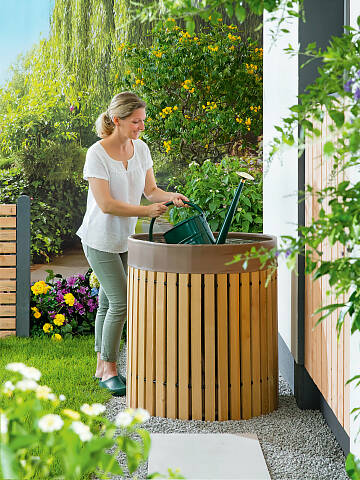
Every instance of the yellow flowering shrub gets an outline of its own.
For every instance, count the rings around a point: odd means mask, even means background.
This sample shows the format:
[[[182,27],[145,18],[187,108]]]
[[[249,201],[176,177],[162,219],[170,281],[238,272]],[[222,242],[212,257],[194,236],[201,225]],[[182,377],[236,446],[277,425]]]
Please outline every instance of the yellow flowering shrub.
[[[248,147],[249,143],[257,146],[257,139],[262,130],[262,49],[249,39],[234,25],[227,25],[220,21],[206,24],[202,29],[193,34],[178,27],[173,18],[164,22],[164,27],[152,33],[152,46],[130,44],[120,45],[119,63],[127,65],[123,70],[127,73],[116,81],[118,90],[131,89],[147,102],[147,115],[152,119],[146,123],[144,139],[178,165],[185,165],[194,159],[201,163],[206,159],[215,159],[231,152],[241,144]]]

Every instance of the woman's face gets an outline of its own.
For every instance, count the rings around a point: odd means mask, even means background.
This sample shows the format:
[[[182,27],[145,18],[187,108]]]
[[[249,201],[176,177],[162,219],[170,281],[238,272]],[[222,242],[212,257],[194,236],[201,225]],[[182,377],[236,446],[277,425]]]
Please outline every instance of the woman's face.
[[[140,134],[145,128],[144,124],[146,116],[145,108],[141,108],[134,110],[132,114],[124,119],[114,118],[114,122],[120,129],[121,133],[130,139],[134,140],[138,138]]]

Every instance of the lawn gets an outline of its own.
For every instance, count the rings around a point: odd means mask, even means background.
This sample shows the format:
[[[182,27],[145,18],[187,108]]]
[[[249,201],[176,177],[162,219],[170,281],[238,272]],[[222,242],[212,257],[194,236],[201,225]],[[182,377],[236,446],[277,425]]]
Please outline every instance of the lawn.
[[[96,364],[96,356],[94,350],[94,336],[84,336],[82,337],[69,338],[59,342],[54,342],[46,338],[26,338],[8,337],[0,340],[0,384],[9,379],[11,373],[4,368],[9,362],[22,362],[29,366],[35,367],[43,373],[39,383],[50,387],[56,395],[64,394],[67,400],[62,403],[61,408],[70,408],[76,410],[84,403],[105,403],[111,398],[111,394],[98,386],[97,382],[92,378]],[[5,398],[0,395],[0,406],[4,406]]]

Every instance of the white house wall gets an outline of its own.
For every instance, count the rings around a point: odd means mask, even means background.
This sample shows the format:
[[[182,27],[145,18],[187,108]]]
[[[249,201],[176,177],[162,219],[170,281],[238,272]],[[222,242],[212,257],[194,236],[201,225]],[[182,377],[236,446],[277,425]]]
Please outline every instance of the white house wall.
[[[275,234],[279,239],[281,235],[295,235],[298,221],[298,159],[297,148],[287,148],[281,151],[269,164],[267,160],[272,140],[278,133],[274,127],[281,124],[281,119],[289,115],[289,107],[297,103],[298,83],[298,56],[291,57],[283,52],[289,43],[296,48],[298,41],[298,19],[293,19],[280,27],[290,30],[288,34],[283,33],[278,34],[275,42],[270,31],[275,25],[269,21],[270,16],[265,13],[264,20],[264,100],[263,108],[264,118],[264,190],[264,233]],[[278,273],[278,310],[279,332],[296,360],[297,354],[295,347],[297,336],[295,326],[297,322],[297,278],[291,274],[284,263],[280,262]]]

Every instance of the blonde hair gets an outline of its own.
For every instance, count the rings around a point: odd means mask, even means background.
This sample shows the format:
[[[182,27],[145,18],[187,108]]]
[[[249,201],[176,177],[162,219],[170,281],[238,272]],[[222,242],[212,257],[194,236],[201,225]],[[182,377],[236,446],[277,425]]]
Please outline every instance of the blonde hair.
[[[95,122],[95,126],[97,134],[100,138],[105,138],[113,132],[115,125],[113,121],[114,117],[117,117],[121,119],[125,119],[129,116],[137,109],[146,107],[146,103],[140,99],[137,95],[131,92],[123,92],[114,96],[106,112],[101,113]]]

